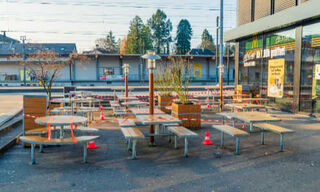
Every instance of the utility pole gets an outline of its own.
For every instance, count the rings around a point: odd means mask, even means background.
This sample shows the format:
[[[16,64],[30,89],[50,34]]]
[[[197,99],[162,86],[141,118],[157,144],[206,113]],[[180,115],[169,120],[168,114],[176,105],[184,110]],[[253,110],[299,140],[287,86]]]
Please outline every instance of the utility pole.
[[[26,65],[25,61],[26,63],[25,59],[26,61],[25,45],[26,36],[20,36],[20,40],[22,41],[23,45],[23,55],[24,65],[23,78],[24,86],[26,86]]]
[[[223,60],[223,0],[220,0],[220,63],[219,67],[220,77],[220,112],[222,112],[223,100],[223,75],[224,71]]]
[[[216,21],[216,68],[218,67],[219,62],[218,58],[219,58],[218,54],[219,56],[219,16],[217,16]],[[216,69],[216,82],[218,82],[218,70]]]

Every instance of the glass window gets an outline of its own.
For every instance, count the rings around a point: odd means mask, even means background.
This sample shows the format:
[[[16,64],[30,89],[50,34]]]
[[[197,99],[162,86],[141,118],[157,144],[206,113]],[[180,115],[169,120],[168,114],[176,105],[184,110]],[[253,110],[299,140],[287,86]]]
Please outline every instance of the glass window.
[[[104,75],[114,75],[114,68],[104,68],[103,73],[104,71]]]
[[[300,104],[300,110],[305,112],[316,113],[320,113],[320,103],[319,99],[320,93],[320,23],[317,23],[309,25],[303,27],[302,48],[302,60],[301,69]]]
[[[262,36],[258,36],[239,42],[239,84],[242,84],[243,93],[248,93],[253,97],[257,96],[270,97],[271,102],[270,103],[283,110],[292,111],[293,107],[293,78],[294,60],[295,38],[295,29],[291,29],[267,34]],[[272,83],[276,82],[277,86],[272,87],[274,91],[277,95],[268,93],[268,74],[269,64],[272,65],[282,66],[278,75],[276,78],[269,76],[273,79]]]

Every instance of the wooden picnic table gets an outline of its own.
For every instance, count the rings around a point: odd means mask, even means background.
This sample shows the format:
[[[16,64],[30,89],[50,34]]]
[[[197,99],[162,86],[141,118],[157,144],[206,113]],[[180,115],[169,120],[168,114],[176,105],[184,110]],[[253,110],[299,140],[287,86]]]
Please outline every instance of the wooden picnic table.
[[[269,114],[262,112],[239,112],[235,113],[218,113],[215,115],[222,116],[223,118],[223,125],[224,123],[224,118],[235,120],[239,120],[250,124],[250,131],[252,132],[254,122],[255,123],[268,122],[272,122],[281,121],[281,119],[273,117]],[[234,123],[233,124],[234,126]]]
[[[71,124],[74,125],[84,123],[87,121],[87,118],[79,116],[73,116],[59,115],[57,116],[46,116],[35,119],[35,123],[45,126],[48,126],[48,123],[50,123],[50,126],[59,126],[60,128],[60,138],[63,138],[63,127]]]
[[[87,115],[87,117],[89,120],[93,120],[93,112],[99,111],[99,108],[93,107],[75,107],[74,110],[75,114],[81,113]],[[67,115],[72,115],[72,111],[71,107],[59,107],[52,109],[50,112],[51,115],[66,115],[65,113],[67,113]]]
[[[134,107],[136,108],[129,108],[129,109],[133,114],[137,116],[138,115],[148,115],[149,113],[149,108],[138,108]],[[165,113],[159,109],[158,108],[154,108],[154,114],[159,114],[164,115]]]
[[[139,121],[144,125],[156,125],[167,124],[180,123],[181,121],[179,119],[166,114],[162,114],[164,115],[138,115],[137,117],[138,121]]]
[[[264,105],[250,104],[240,103],[237,103],[233,104],[227,104],[224,106],[231,108],[234,113],[237,110],[235,109],[239,109],[245,111],[249,111],[250,109],[253,110],[265,109],[265,106]]]
[[[130,107],[131,106],[135,106],[139,107],[148,105],[148,103],[147,102],[135,101],[131,101],[129,102],[122,102],[121,105]]]
[[[138,100],[138,98],[134,96],[127,96],[129,97],[121,96],[116,97],[121,101],[127,101],[125,100],[130,101],[134,100],[132,101],[137,100]]]

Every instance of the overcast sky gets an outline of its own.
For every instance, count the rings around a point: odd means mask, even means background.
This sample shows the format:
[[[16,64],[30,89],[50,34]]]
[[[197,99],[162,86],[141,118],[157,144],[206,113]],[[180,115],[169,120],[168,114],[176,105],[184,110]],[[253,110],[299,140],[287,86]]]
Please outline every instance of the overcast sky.
[[[117,38],[122,38],[127,34],[130,20],[136,15],[139,15],[145,23],[158,8],[164,10],[167,15],[173,23],[173,29],[172,36],[175,37],[176,26],[181,19],[188,19],[193,29],[192,47],[197,47],[201,40],[201,34],[204,28],[208,28],[209,32],[215,36],[216,24],[216,18],[219,14],[220,0],[204,0],[200,1],[194,0],[106,0],[8,0],[0,0],[0,30],[6,30],[8,36],[18,39],[22,36],[26,35],[27,41],[41,43],[76,43],[79,51],[91,49],[95,44],[96,39],[104,36],[108,30],[112,30]],[[224,9],[225,13],[225,31],[235,27],[236,21],[236,0],[225,0],[225,5]]]

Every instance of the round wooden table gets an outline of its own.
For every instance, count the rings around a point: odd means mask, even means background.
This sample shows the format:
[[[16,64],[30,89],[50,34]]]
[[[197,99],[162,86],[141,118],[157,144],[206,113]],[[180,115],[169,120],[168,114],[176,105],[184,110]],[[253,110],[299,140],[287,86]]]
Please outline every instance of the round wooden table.
[[[45,126],[47,126],[49,122],[50,124],[50,126],[59,126],[60,128],[60,138],[63,138],[63,127],[72,124],[70,123],[74,124],[72,125],[79,124],[83,123],[87,121],[87,118],[79,116],[63,116],[57,115],[59,116],[46,116],[35,119],[35,123]],[[72,117],[72,122],[70,122],[70,120]]]

